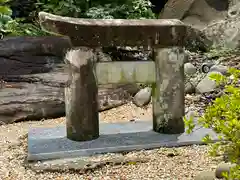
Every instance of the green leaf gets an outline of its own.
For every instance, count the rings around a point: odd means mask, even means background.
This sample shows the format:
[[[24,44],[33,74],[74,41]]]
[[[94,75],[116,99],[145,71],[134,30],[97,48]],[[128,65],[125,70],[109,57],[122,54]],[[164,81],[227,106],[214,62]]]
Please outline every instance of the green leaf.
[[[211,138],[209,134],[207,134],[202,140],[203,142],[207,144],[211,142]]]
[[[3,4],[9,2],[11,0],[0,0],[0,3]]]
[[[12,11],[9,7],[5,6],[0,6],[0,14],[7,15],[11,15],[12,13]]]
[[[185,124],[186,129],[186,133],[189,134],[192,132],[193,132],[193,130],[195,127],[194,120],[194,116],[190,116],[190,118],[188,119],[185,117],[183,117],[183,120]]]

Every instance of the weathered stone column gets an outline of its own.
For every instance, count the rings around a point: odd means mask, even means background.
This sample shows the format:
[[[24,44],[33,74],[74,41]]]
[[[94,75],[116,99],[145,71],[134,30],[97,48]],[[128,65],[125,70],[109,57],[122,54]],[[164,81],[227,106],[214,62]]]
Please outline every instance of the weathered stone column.
[[[95,76],[94,55],[90,48],[82,48],[81,49],[69,51],[66,56],[66,62],[69,66],[69,82],[65,90],[65,98],[66,114],[67,138],[76,141],[85,141],[95,139],[99,137],[99,128],[98,105],[98,88],[97,81]]]
[[[185,55],[183,49],[179,47],[174,47],[170,48],[155,48],[154,51],[155,64],[156,76],[156,83],[153,87],[153,130],[160,133],[172,134],[176,134],[184,132],[184,126],[183,117],[185,112],[184,103],[184,61]]]

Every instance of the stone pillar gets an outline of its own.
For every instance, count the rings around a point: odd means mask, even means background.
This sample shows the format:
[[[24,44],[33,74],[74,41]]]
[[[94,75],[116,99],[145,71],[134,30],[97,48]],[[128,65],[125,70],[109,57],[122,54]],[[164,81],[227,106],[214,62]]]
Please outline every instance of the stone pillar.
[[[185,113],[184,100],[184,62],[185,54],[182,48],[178,47],[173,47],[169,48],[155,48],[154,51],[155,64],[156,78],[156,82],[153,86],[153,130],[156,132],[168,134],[176,134],[184,132],[184,124],[183,117]]]
[[[81,48],[81,49],[69,51],[66,56],[66,62],[69,67],[68,71],[69,75],[69,82],[65,89],[65,100],[66,114],[67,138],[76,141],[84,141],[91,140],[95,139],[99,137],[99,126],[98,103],[98,87],[96,78],[95,74],[94,55],[91,49],[87,48]]]

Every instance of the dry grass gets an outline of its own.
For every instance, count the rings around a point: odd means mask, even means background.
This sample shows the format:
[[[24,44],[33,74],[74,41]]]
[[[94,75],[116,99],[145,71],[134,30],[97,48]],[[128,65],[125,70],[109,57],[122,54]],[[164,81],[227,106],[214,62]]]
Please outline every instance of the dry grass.
[[[132,152],[124,155],[124,156],[138,157],[148,157],[150,161],[143,163],[120,165],[113,166],[109,165],[95,171],[82,174],[78,172],[68,172],[60,173],[58,172],[36,173],[30,169],[24,168],[23,163],[27,153],[27,144],[26,137],[18,139],[20,137],[26,135],[30,126],[42,126],[46,127],[59,125],[65,123],[65,118],[56,119],[34,122],[25,122],[8,125],[4,125],[0,127],[0,180],[23,180],[27,179],[36,180],[83,180],[87,179],[112,180],[116,179],[127,180],[153,179],[166,180],[192,180],[197,173],[206,170],[210,170],[216,168],[218,161],[207,156],[207,146],[193,146],[177,148],[169,148],[171,149],[164,148],[153,150],[136,152]],[[138,108],[130,104],[128,104],[121,107],[100,113],[100,117],[101,121],[111,122],[122,121],[127,121],[133,119],[151,119],[151,106],[145,109]],[[90,158],[101,161],[109,158],[123,155],[119,154],[109,154]]]

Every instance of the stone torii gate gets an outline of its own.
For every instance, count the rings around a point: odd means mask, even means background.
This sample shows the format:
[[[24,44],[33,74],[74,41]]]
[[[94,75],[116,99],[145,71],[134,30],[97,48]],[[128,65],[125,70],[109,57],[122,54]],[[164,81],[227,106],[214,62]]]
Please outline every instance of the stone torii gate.
[[[40,129],[36,128],[29,131],[29,149],[28,160],[37,160],[88,155],[100,153],[139,150],[152,148],[169,145],[176,145],[176,141],[186,142],[178,138],[184,131],[184,124],[183,119],[184,113],[184,64],[185,54],[183,49],[187,28],[181,21],[173,19],[169,20],[165,19],[130,20],[116,19],[107,19],[103,20],[89,19],[82,19],[58,16],[43,12],[39,13],[41,26],[44,30],[69,37],[76,48],[68,52],[66,56],[66,63],[68,64],[69,82],[65,89],[66,121],[66,127],[61,127]],[[153,88],[152,103],[153,101],[153,122],[143,121],[133,123],[117,124],[99,124],[97,100],[98,84],[112,84],[115,83],[151,83]],[[96,62],[94,53],[94,49],[105,46],[138,46],[147,47],[151,46],[154,50],[154,61]]]

